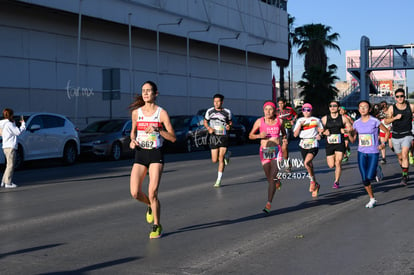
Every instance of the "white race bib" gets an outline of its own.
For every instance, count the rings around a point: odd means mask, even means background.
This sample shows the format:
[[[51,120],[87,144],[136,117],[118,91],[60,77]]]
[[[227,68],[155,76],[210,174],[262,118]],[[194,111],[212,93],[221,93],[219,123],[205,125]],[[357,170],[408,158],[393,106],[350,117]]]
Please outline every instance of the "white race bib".
[[[276,158],[276,147],[262,147],[263,159],[271,160]]]
[[[213,126],[214,130],[214,133],[217,135],[226,135],[226,129],[224,125],[217,125]]]
[[[341,134],[332,134],[328,136],[327,139],[328,143],[331,144],[337,144],[341,143]]]
[[[299,146],[304,149],[310,149],[318,147],[318,144],[316,138],[308,138],[304,139],[301,139]]]
[[[149,133],[141,132],[139,133],[138,134],[137,140],[138,142],[140,147],[144,149],[150,149],[157,148],[157,134],[155,133]]]
[[[359,146],[364,147],[369,147],[373,145],[373,135],[371,134],[359,134]]]

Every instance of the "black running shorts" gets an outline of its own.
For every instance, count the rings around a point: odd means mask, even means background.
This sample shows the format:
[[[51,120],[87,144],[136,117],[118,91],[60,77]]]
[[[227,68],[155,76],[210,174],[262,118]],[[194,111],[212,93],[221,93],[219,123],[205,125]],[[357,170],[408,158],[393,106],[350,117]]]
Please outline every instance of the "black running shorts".
[[[213,149],[217,149],[221,147],[228,147],[228,136],[226,135],[220,135],[210,134],[209,139],[210,148]]]
[[[135,158],[134,163],[140,164],[145,166],[148,168],[151,163],[159,163],[163,164],[164,162],[164,155],[161,148],[151,149],[143,149],[138,147],[135,151]]]

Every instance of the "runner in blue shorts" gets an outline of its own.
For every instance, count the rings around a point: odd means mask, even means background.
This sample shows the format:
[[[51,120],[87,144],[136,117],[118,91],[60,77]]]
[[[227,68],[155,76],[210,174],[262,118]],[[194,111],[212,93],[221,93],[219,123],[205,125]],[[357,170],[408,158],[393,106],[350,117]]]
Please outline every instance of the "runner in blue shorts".
[[[375,178],[378,164],[379,155],[379,151],[385,147],[385,143],[378,144],[378,134],[380,129],[386,133],[386,139],[388,138],[389,130],[376,118],[369,114],[370,104],[366,99],[359,102],[358,107],[361,117],[353,123],[354,130],[350,133],[349,138],[351,142],[355,142],[358,133],[358,164],[364,187],[370,198],[369,202],[364,206],[367,208],[374,208],[377,202],[374,196],[371,183]]]

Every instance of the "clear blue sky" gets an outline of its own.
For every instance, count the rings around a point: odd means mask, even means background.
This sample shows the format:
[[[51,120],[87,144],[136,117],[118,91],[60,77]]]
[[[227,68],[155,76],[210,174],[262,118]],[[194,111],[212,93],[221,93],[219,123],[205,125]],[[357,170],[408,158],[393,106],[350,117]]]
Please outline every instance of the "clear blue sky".
[[[336,0],[288,0],[288,13],[295,18],[294,28],[300,26],[313,23],[319,23],[332,27],[332,32],[336,32],[340,34],[340,38],[335,42],[341,49],[341,53],[334,51],[328,51],[328,64],[336,64],[338,67],[337,76],[344,81],[346,80],[346,65],[345,52],[348,50],[359,50],[361,37],[364,35],[370,39],[370,46],[376,46],[395,45],[414,44],[414,0],[348,0],[344,1]],[[293,75],[294,81],[298,81],[303,73],[303,60],[295,54],[293,57]],[[409,92],[414,91],[414,70],[407,70],[407,84],[409,88]],[[273,72],[278,80],[278,68]],[[297,48],[292,49],[296,52]]]

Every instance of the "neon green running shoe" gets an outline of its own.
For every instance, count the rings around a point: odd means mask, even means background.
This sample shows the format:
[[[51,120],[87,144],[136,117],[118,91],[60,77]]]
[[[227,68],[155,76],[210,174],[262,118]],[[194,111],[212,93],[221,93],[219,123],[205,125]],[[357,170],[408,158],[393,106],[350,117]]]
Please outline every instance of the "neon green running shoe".
[[[150,206],[148,206],[146,214],[146,218],[147,222],[151,224],[152,223],[154,222],[154,215],[152,214],[152,210]]]
[[[160,225],[153,225],[152,230],[149,235],[149,238],[152,239],[156,239],[161,237],[163,233],[162,226]]]
[[[217,179],[215,184],[214,185],[215,188],[219,188],[221,185],[221,180]]]
[[[225,154],[224,159],[224,163],[226,167],[230,162],[230,158],[232,153],[230,152],[232,151],[227,151]]]

